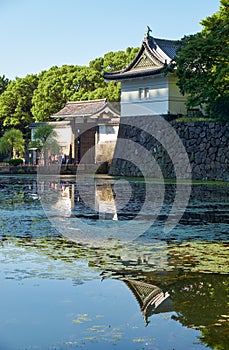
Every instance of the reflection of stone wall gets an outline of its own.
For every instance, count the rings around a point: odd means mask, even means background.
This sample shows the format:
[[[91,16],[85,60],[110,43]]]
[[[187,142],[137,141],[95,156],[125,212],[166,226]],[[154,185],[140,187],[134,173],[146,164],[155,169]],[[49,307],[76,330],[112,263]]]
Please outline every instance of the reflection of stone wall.
[[[187,122],[189,123],[171,121],[171,124],[179,136],[187,152],[190,162],[192,170],[192,178],[198,180],[229,180],[229,123],[225,124],[218,122],[211,121]],[[129,126],[125,124],[120,124],[119,133],[119,137],[129,139],[143,146],[152,153],[160,167],[165,178],[175,178],[173,165],[167,152],[160,143],[160,140],[156,140],[147,133],[135,128]],[[114,159],[110,174],[117,175],[142,176],[138,168],[125,159]],[[141,117],[144,121],[144,126],[150,122],[151,117]],[[163,139],[167,131],[162,130]],[[126,119],[124,118],[120,123],[124,123]]]

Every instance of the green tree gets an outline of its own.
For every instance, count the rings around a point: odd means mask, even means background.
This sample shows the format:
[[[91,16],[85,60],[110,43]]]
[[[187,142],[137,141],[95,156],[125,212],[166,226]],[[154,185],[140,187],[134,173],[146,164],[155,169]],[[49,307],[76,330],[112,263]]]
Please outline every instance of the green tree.
[[[132,48],[128,47],[125,51],[109,52],[104,55],[103,70],[106,71],[118,71],[123,69],[126,68],[136,55],[139,49],[137,48]]]
[[[15,126],[25,133],[28,128],[29,123],[33,122],[33,116],[31,112],[32,102],[32,97],[38,83],[38,79],[36,75],[28,75],[24,78],[17,78],[9,83],[6,89],[0,96],[0,120],[2,120],[4,127]]]
[[[207,112],[210,116],[225,119],[229,119],[229,62],[228,57],[229,35],[229,18],[228,14],[229,6],[229,0],[221,0],[221,5],[219,11],[201,22],[203,29],[201,32],[194,35],[186,36],[179,42],[180,46],[171,67],[178,78],[178,85],[182,94],[187,94],[187,107],[193,107],[201,105],[205,107]]]
[[[48,156],[52,153],[58,153],[59,146],[57,140],[56,141],[57,134],[55,130],[54,131],[55,126],[45,123],[44,123],[36,127],[33,137],[33,140],[29,143],[29,148],[36,148],[41,152],[44,154],[44,161],[46,166],[48,163]]]
[[[61,67],[53,67],[48,71],[42,73],[39,77],[39,82],[37,90],[34,92],[32,112],[33,112],[36,121],[48,121],[51,115],[55,113],[63,107],[67,100],[79,100],[86,99],[85,93],[95,89],[103,83],[103,80],[98,71],[92,68],[83,66],[64,65]]]
[[[130,62],[136,54],[138,50],[137,48],[127,48],[126,51],[110,52],[101,57],[95,59],[90,62],[89,66],[65,65],[61,67],[53,66],[49,70],[41,72],[38,76],[34,75],[29,75],[24,78],[16,78],[16,80],[9,82],[5,90],[0,96],[0,121],[5,129],[10,126],[17,126],[25,135],[28,130],[28,124],[35,122],[44,122],[49,121],[51,116],[61,109],[65,105],[67,100],[87,100],[107,97],[111,101],[120,101],[120,83],[114,82],[105,82],[102,75],[103,72],[109,70],[119,70],[125,68]],[[6,83],[7,81],[3,76],[2,82]]]
[[[103,78],[100,72],[93,68],[89,67],[80,67],[72,76],[72,81],[71,86],[72,94],[68,97],[72,100],[87,100],[88,98],[88,94],[93,91],[94,91],[98,88],[103,88],[105,87],[105,83]]]
[[[98,72],[102,72],[103,71],[104,63],[104,58],[102,57],[98,57],[100,58],[97,58],[89,62],[89,67],[94,69],[98,71]]]
[[[6,78],[4,74],[3,76],[0,76],[0,95],[5,91],[9,83],[9,79]],[[1,120],[0,118],[0,136],[2,136],[4,131],[4,129],[3,124],[4,120]]]
[[[5,77],[5,75],[1,76],[0,77],[0,94],[2,94],[6,89],[9,83],[9,79]]]
[[[50,116],[55,113],[63,107],[67,100],[80,100],[87,99],[86,93],[94,90],[98,87],[105,84],[101,75],[96,69],[91,67],[67,65],[63,65],[62,67],[53,67],[49,70],[41,73],[37,90],[34,93],[32,111],[36,121],[48,121]]]
[[[111,102],[116,102],[120,101],[121,87],[121,83],[112,81],[104,84],[106,85],[103,87],[99,87],[96,89],[95,90],[86,92],[83,97],[87,100],[99,99],[104,98],[109,98],[107,99]]]
[[[56,112],[64,106],[66,100],[63,95],[63,85],[62,81],[64,72],[63,70],[55,66],[46,71],[42,72],[39,76],[39,81],[38,86],[36,90],[33,95],[32,104],[33,104],[32,108],[32,112],[34,116],[36,122],[48,121],[50,116]]]
[[[139,49],[140,48],[134,48],[128,47],[126,51],[110,52],[106,53],[103,57],[97,58],[89,62],[89,67],[90,67],[98,71],[101,76],[104,71],[118,71],[126,68],[136,55]],[[112,81],[110,82],[101,81],[103,82],[95,89],[91,91],[87,91],[84,95],[83,98],[90,100],[92,99],[105,98],[107,97],[111,102],[115,102],[120,101],[121,89],[121,83]]]
[[[0,153],[3,154],[8,154],[10,158],[14,158],[18,156],[22,157],[23,156],[24,148],[24,143],[25,143],[22,132],[17,129],[13,128],[8,130],[4,132],[4,134],[0,139]]]

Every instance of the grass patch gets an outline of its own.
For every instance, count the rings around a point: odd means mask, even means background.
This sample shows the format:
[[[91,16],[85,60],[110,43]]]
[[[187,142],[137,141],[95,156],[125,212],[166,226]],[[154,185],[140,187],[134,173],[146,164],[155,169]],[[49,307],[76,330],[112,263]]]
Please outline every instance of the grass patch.
[[[173,122],[195,122],[212,121],[217,121],[216,119],[208,117],[191,117],[183,116],[179,118],[173,120]]]

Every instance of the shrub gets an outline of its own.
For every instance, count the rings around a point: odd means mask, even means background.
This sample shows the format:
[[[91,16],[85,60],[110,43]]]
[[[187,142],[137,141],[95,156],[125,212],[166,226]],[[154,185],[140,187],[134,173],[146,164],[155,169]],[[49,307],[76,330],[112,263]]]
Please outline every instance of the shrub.
[[[19,168],[17,172],[19,174],[24,174],[26,172],[21,168]]]
[[[96,174],[108,174],[109,170],[109,165],[108,161],[106,161],[102,163],[98,168],[96,172]]]
[[[10,164],[8,165],[13,165],[16,166],[24,164],[23,163],[23,159],[19,158],[14,158],[16,159],[9,159],[8,163]]]

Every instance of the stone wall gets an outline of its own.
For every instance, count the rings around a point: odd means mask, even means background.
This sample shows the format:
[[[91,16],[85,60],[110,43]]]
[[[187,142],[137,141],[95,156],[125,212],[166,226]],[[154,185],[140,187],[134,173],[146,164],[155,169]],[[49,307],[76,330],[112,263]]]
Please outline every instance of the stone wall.
[[[6,166],[1,165],[0,168],[0,174],[36,174],[37,172],[37,166],[35,165],[20,165],[16,166],[4,165]]]
[[[221,122],[205,121],[204,122],[180,123],[173,122],[172,124],[182,141],[186,149],[192,169],[192,175],[193,179],[210,180],[222,180],[226,181],[229,180],[229,123],[223,125]]]
[[[191,167],[191,175],[193,180],[216,180],[229,181],[229,123],[223,124],[219,122],[209,121],[185,122],[178,122],[174,121],[166,122],[167,126],[163,124],[159,125],[157,131],[153,137],[151,132],[146,132],[147,129],[152,130],[155,128],[155,119],[152,126],[152,116],[144,116],[140,122],[136,120],[137,127],[132,127],[133,123],[127,118],[123,118],[120,125],[118,140],[115,152],[115,156],[110,171],[110,175],[137,176],[141,176],[145,175],[155,177],[159,176],[160,170],[164,178],[175,178],[174,158],[185,156],[175,145],[173,151],[172,140],[173,135],[172,128],[176,132],[183,145],[189,160]],[[156,162],[147,162],[143,154],[139,154],[141,165],[139,169],[136,150],[133,150],[133,155],[126,155],[122,144],[119,139],[126,139],[144,147],[154,158]],[[155,171],[151,170],[155,167]],[[163,139],[162,143],[159,141]],[[182,163],[186,166],[185,162]]]

